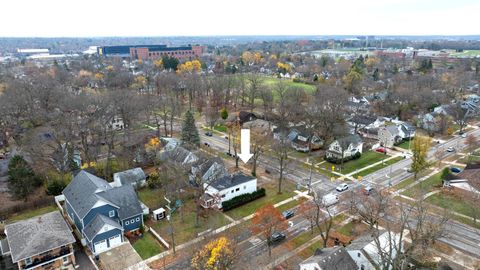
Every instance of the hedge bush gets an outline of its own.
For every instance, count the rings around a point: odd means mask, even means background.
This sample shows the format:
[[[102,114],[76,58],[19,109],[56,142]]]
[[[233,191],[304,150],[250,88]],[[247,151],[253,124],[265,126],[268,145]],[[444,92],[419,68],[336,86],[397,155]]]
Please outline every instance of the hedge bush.
[[[361,153],[360,152],[356,152],[353,156],[343,158],[343,162],[347,162],[347,161],[359,159],[361,157]],[[342,163],[342,159],[338,159],[333,157],[328,157],[330,158],[326,158],[327,161],[334,164],[340,164]]]
[[[222,203],[222,207],[223,211],[227,211],[240,206],[247,203],[262,197],[266,195],[266,192],[264,188],[261,188],[256,191],[251,193],[243,194],[235,197],[227,201],[223,202]]]

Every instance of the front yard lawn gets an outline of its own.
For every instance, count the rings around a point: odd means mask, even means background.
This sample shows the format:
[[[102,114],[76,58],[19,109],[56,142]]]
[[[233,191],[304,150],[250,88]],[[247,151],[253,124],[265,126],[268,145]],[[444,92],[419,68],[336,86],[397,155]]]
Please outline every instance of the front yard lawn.
[[[407,140],[403,142],[400,144],[395,146],[406,150],[409,150],[409,146],[411,143],[411,142]]]
[[[470,202],[458,194],[450,191],[443,191],[428,197],[426,201],[433,204],[443,208],[449,209],[455,212],[468,216],[473,216],[475,212],[473,211],[479,211],[475,208],[479,207],[472,202]]]
[[[221,211],[206,209],[202,210],[203,214],[200,215],[199,220],[199,227],[195,226],[196,218],[196,214],[195,205],[193,199],[191,199],[184,202],[182,206],[172,215],[172,225],[174,233],[175,241],[177,245],[184,243],[197,237],[199,232],[200,233],[204,232],[210,229],[214,230],[230,223]],[[152,221],[149,225],[162,237],[171,244],[171,238],[169,222],[166,219],[158,221]]]
[[[404,158],[402,157],[396,157],[394,158],[386,161],[382,164],[379,164],[375,166],[369,168],[359,172],[359,173],[353,175],[354,178],[358,178],[358,176],[362,176],[363,177],[367,175],[372,173],[389,166],[398,162]]]
[[[158,242],[151,233],[147,232],[145,232],[142,238],[139,239],[134,242],[132,246],[135,249],[142,259],[146,259],[158,254],[164,250],[160,245]]]
[[[214,127],[214,129],[220,132],[226,133],[227,131],[226,125],[225,127],[223,124],[216,124]]]
[[[252,214],[258,209],[265,205],[269,203],[273,205],[277,203],[295,195],[295,185],[291,182],[287,180],[283,180],[282,187],[283,191],[281,195],[277,193],[278,189],[278,183],[275,181],[262,186],[266,191],[266,196],[253,201],[241,206],[225,212],[229,216],[235,219],[239,219]]]
[[[20,213],[16,214],[8,219],[7,223],[11,223],[22,220],[34,217],[40,215],[55,211],[59,211],[58,207],[55,205],[50,205],[48,206],[42,207],[25,211]]]
[[[363,153],[359,159],[344,162],[342,171],[340,169],[342,164],[333,164],[329,162],[322,163],[321,166],[330,171],[333,165],[335,167],[335,171],[340,172],[343,174],[348,174],[354,171],[375,163],[381,161],[385,158],[390,157],[378,152],[372,151],[368,151]]]
[[[425,194],[434,190],[442,187],[442,180],[440,179],[441,175],[441,171],[440,171],[427,179],[419,183],[418,183],[402,193],[404,195],[413,198],[417,195],[421,194]]]

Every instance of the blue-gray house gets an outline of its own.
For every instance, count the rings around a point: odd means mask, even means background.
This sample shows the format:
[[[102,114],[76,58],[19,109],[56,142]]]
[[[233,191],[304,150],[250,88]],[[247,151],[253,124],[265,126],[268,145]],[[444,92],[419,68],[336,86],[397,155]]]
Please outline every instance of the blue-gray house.
[[[103,179],[82,170],[73,179],[63,192],[67,214],[85,240],[90,249],[96,254],[117,246],[123,242],[123,237],[124,233],[140,229],[143,224],[142,209],[139,201],[134,189],[131,185],[126,185],[118,187],[113,187]]]

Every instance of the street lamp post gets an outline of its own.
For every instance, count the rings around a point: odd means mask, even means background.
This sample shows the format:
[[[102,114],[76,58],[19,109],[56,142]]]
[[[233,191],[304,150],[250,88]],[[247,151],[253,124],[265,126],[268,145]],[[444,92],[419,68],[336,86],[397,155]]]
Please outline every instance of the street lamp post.
[[[176,252],[175,241],[173,228],[171,220],[171,215],[169,214],[168,216],[167,214],[167,219],[169,223],[170,228],[170,232],[172,243],[173,253],[175,256]],[[171,213],[171,211],[169,212]]]

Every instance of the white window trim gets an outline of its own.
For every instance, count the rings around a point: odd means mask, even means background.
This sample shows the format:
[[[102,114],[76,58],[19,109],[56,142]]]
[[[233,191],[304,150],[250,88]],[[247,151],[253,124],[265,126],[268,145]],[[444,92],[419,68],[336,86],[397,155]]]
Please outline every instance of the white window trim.
[[[114,217],[115,215],[115,210],[110,210],[109,213],[109,217]]]
[[[138,223],[140,221],[140,217],[137,217],[136,220]]]
[[[128,221],[129,220],[125,221],[125,225],[129,225],[131,223]]]

